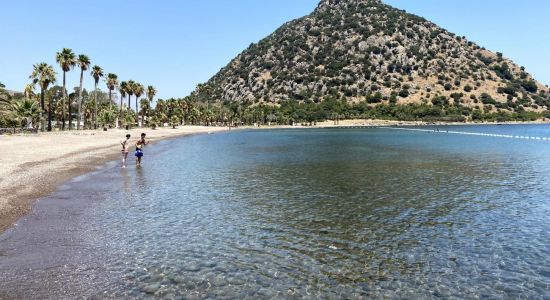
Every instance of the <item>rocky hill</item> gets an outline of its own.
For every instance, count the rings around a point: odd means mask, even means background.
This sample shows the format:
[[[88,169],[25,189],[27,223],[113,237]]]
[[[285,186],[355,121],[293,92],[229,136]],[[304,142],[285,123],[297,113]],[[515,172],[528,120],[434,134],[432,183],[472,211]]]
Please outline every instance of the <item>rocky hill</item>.
[[[251,103],[272,103],[276,105],[286,100],[294,100],[300,102],[321,102],[328,99],[344,99],[350,103],[365,101],[372,107],[380,103],[392,104],[413,103],[444,106],[461,106],[486,112],[505,111],[542,111],[550,107],[550,94],[548,88],[538,82],[524,69],[502,55],[485,49],[461,36],[456,35],[423,18],[392,7],[378,0],[323,0],[310,15],[287,23],[257,44],[252,44],[192,95],[203,101],[213,101]]]

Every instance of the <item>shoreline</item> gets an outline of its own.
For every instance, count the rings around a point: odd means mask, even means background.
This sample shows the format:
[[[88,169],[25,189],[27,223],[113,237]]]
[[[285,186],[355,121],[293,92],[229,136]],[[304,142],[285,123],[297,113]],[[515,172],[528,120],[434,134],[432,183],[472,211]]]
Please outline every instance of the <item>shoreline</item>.
[[[132,135],[131,142],[135,142],[141,132],[145,132],[151,144],[163,140],[193,135],[227,131],[227,127],[186,126],[174,129],[170,128],[159,128],[155,130],[144,128],[135,128],[127,131],[122,129],[112,129],[106,132],[97,130],[70,131],[34,134],[6,135],[0,136],[0,147],[3,151],[0,157],[0,192],[2,196],[0,200],[0,235],[16,225],[18,220],[30,212],[34,203],[41,198],[53,193],[61,184],[77,176],[91,172],[107,162],[120,159],[120,142],[128,132]],[[133,163],[133,151],[130,151],[129,164]]]

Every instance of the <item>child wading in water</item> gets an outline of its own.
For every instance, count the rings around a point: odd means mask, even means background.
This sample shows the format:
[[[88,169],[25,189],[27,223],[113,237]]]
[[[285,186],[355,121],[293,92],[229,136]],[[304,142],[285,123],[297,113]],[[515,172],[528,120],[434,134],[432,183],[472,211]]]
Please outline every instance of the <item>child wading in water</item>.
[[[142,132],[141,137],[136,143],[136,150],[135,154],[136,158],[136,165],[139,166],[141,165],[141,159],[143,156],[143,147],[149,143],[145,140],[145,138],[146,134]]]
[[[121,141],[120,143],[122,146],[122,151],[121,149],[122,155],[122,168],[126,168],[126,163],[127,157],[129,153],[129,149],[130,145],[129,144],[129,140],[131,136],[132,135],[128,134],[126,135],[126,139]]]

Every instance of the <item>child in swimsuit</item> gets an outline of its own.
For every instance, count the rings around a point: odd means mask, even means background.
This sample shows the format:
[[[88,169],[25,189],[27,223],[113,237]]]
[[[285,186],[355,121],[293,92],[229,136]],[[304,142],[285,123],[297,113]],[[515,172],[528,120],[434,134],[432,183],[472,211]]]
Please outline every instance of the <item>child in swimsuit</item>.
[[[146,134],[142,132],[141,137],[136,143],[136,150],[135,154],[136,158],[136,165],[139,166],[141,165],[141,159],[143,156],[143,147],[149,143],[145,140],[145,138]]]
[[[129,140],[131,136],[132,135],[128,134],[126,135],[126,139],[121,141],[120,143],[122,146],[122,151],[121,149],[122,157],[122,168],[126,168],[126,163],[127,157],[129,153]]]

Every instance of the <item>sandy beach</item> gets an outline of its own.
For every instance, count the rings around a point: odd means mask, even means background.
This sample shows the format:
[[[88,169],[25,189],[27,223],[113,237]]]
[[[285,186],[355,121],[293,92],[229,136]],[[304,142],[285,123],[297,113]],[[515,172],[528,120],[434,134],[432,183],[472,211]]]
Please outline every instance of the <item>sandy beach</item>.
[[[145,132],[150,142],[175,137],[203,133],[225,131],[228,127],[209,127],[187,126],[174,129],[170,128],[146,129],[137,128],[128,131],[115,129],[107,131],[71,131],[21,135],[0,135],[0,194],[0,233],[12,226],[18,219],[29,211],[34,201],[54,191],[57,186],[74,177],[91,171],[106,162],[120,158],[120,142],[128,132],[132,135],[131,141],[135,143],[141,132]],[[133,163],[134,158],[132,152],[129,158],[129,163]]]

